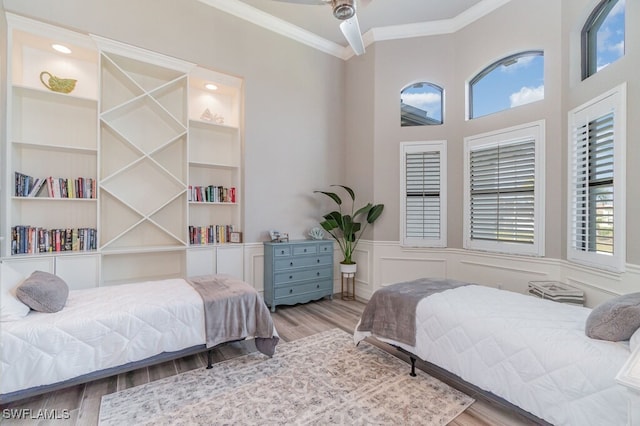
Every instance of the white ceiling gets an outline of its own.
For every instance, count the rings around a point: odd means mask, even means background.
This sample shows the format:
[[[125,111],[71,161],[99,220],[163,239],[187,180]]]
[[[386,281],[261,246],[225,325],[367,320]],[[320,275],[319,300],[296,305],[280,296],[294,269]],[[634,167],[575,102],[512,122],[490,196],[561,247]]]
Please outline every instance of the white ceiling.
[[[378,0],[364,1],[363,5],[358,4],[357,14],[360,27],[366,46],[375,41],[454,32],[508,2],[510,0]],[[204,3],[256,24],[297,40],[344,59],[350,57],[352,53],[339,28],[340,21],[333,17],[331,7],[327,5],[311,5],[272,0],[199,0]]]

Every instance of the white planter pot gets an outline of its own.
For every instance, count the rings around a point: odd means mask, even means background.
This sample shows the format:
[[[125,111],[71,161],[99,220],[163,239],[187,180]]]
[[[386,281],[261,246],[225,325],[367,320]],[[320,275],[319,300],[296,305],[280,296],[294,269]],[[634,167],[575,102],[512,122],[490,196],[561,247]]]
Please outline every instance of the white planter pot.
[[[346,264],[340,263],[340,272],[344,274],[355,274],[357,270],[357,264]]]

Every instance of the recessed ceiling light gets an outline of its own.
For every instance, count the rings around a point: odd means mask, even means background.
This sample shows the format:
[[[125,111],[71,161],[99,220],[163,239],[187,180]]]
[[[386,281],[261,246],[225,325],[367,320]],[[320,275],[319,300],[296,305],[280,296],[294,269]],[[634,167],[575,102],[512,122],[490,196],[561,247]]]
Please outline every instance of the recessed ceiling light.
[[[66,54],[70,54],[72,52],[71,49],[63,45],[59,44],[52,44],[51,47],[55,50],[62,53]]]
[[[209,90],[216,90],[218,89],[218,85],[217,87],[216,85],[211,83],[207,83],[206,85],[205,83],[205,88],[207,88]]]

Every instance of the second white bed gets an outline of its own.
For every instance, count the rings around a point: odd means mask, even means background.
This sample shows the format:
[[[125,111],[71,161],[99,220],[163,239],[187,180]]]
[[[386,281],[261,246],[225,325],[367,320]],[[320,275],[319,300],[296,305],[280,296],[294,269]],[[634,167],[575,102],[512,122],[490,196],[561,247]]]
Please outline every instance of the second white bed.
[[[400,347],[422,359],[443,368],[468,382],[494,394],[553,424],[560,425],[627,425],[628,397],[625,389],[615,382],[615,376],[630,355],[628,342],[610,342],[592,339],[585,335],[585,322],[591,309],[558,303],[483,286],[470,285],[434,294],[419,301],[416,312],[416,345],[411,346],[385,338],[379,339]],[[353,338],[357,343],[372,333],[356,331]]]

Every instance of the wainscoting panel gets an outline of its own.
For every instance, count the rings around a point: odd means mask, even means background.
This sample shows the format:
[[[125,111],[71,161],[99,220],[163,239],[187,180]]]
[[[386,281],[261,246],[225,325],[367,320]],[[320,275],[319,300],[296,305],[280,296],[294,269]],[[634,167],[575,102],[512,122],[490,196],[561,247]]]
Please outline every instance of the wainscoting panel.
[[[262,243],[252,243],[250,244],[245,244],[244,247],[245,270],[244,272],[245,280],[250,284],[264,297],[264,252]]]
[[[574,264],[563,260],[482,252],[459,249],[407,248],[400,246],[399,242],[375,242],[361,240],[355,254],[358,270],[356,276],[356,298],[366,301],[377,290],[387,285],[428,276],[435,277],[442,277],[471,282],[522,293],[526,291],[528,282],[534,280],[554,280],[564,282],[585,291],[586,306],[592,307],[616,295],[640,291],[640,265],[627,264],[625,273],[612,273]],[[245,277],[259,292],[263,293],[263,243],[245,244]],[[339,266],[342,256],[336,246],[334,253],[334,293],[341,292]]]

